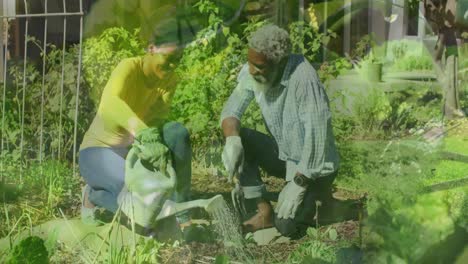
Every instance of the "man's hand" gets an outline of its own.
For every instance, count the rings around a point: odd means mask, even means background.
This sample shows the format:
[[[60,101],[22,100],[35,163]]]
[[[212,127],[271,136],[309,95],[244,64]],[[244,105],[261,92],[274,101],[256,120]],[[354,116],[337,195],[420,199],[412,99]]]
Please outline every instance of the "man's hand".
[[[226,138],[226,144],[223,151],[222,156],[222,160],[225,167],[228,172],[229,179],[228,177],[229,182],[232,182],[233,175],[237,172],[241,173],[244,161],[244,152],[240,136],[230,136]]]
[[[297,185],[294,181],[290,181],[282,190],[279,196],[278,203],[275,210],[278,218],[288,219],[289,218],[294,218],[297,210],[299,206],[302,202],[307,188]]]

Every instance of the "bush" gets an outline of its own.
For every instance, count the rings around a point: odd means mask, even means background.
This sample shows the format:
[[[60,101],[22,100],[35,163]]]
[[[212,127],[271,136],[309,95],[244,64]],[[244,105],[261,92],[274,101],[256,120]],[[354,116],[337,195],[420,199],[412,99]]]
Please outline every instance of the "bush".
[[[138,56],[144,54],[144,45],[139,38],[139,29],[130,32],[120,27],[114,27],[105,30],[98,36],[87,39],[83,44],[83,75],[85,80],[90,88],[89,95],[95,106],[99,104],[100,97],[111,73],[115,67],[122,59]]]
[[[351,119],[355,122],[358,133],[361,137],[366,137],[373,134],[378,133],[383,121],[385,120],[391,109],[389,101],[384,92],[377,87],[369,87],[366,91],[362,89],[351,93],[354,100],[351,107]]]
[[[434,169],[439,167],[438,162],[439,156],[437,150],[421,142],[408,140],[404,141],[393,140],[388,142],[382,141],[357,142],[347,145],[342,159],[344,174],[340,175],[339,184],[344,184],[368,195],[367,210],[369,216],[366,220],[366,226],[370,228],[374,235],[365,237],[366,248],[371,249],[367,254],[366,263],[386,263],[381,261],[387,258],[397,259],[407,263],[416,263],[428,253],[434,246],[443,241],[453,233],[456,225],[464,226],[466,222],[466,213],[462,210],[466,209],[467,204],[463,189],[427,194],[422,194],[426,189],[428,182],[440,182],[442,178],[433,174]],[[353,171],[356,175],[349,175],[349,170]]]
[[[202,13],[210,18],[208,27],[200,32],[193,43],[185,49],[182,59],[176,70],[180,78],[173,100],[170,119],[178,121],[186,125],[190,132],[196,156],[200,161],[209,164],[219,162],[223,138],[219,123],[220,115],[224,105],[237,83],[237,75],[242,66],[246,63],[247,43],[247,36],[254,30],[266,22],[253,19],[248,23],[243,25],[243,36],[231,32],[229,28],[222,26],[218,11],[214,4],[209,1],[201,1],[197,6]],[[242,122],[243,126],[251,127],[262,131],[266,131],[260,111],[256,105],[252,104],[244,115]],[[224,34],[216,34],[220,30]]]
[[[36,236],[31,236],[26,238],[13,248],[10,259],[5,263],[10,264],[45,264],[49,263],[48,256],[48,252],[44,244],[44,240]]]

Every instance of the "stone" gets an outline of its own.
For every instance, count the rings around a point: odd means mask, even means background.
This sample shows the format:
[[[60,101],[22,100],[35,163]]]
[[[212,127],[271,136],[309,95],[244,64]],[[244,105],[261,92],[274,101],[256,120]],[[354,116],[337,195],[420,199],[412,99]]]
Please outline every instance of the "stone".
[[[274,241],[277,238],[281,236],[281,235],[276,228],[272,227],[273,228],[270,228],[259,230],[253,233],[253,238],[255,242],[259,245],[267,245]]]

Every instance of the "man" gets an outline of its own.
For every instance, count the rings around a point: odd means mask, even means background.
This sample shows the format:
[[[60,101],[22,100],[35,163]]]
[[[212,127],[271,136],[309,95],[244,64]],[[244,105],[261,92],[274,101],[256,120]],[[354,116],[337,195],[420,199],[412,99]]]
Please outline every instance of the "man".
[[[249,41],[248,62],[241,70],[238,79],[238,84],[228,100],[221,114],[221,126],[227,141],[222,156],[224,164],[231,177],[238,172],[247,214],[242,225],[245,231],[253,231],[275,225],[282,234],[293,238],[303,236],[306,226],[312,224],[316,209],[315,201],[320,200],[325,207],[331,199],[331,185],[337,173],[339,160],[332,131],[328,98],[315,70],[302,55],[291,54],[291,44],[288,32],[274,25],[265,25],[252,34]],[[248,105],[254,98],[260,107],[267,127],[273,138],[253,130],[241,127],[240,120]],[[259,173],[259,167],[263,168],[268,174],[286,179],[286,184],[280,193],[274,216],[272,206],[263,196],[265,189]]]

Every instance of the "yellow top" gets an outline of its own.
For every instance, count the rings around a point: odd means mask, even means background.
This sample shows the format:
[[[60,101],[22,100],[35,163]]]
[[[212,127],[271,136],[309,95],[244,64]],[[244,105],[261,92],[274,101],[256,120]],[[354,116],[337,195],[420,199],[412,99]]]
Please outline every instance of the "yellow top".
[[[152,126],[160,126],[169,113],[170,102],[176,86],[176,78],[175,74],[168,74],[169,76],[162,81],[154,81],[150,83],[143,74],[143,69],[142,65],[143,57],[123,59],[114,70],[104,89],[96,115],[84,137],[80,146],[80,150],[90,147],[126,147],[132,144],[134,136],[139,130]]]

